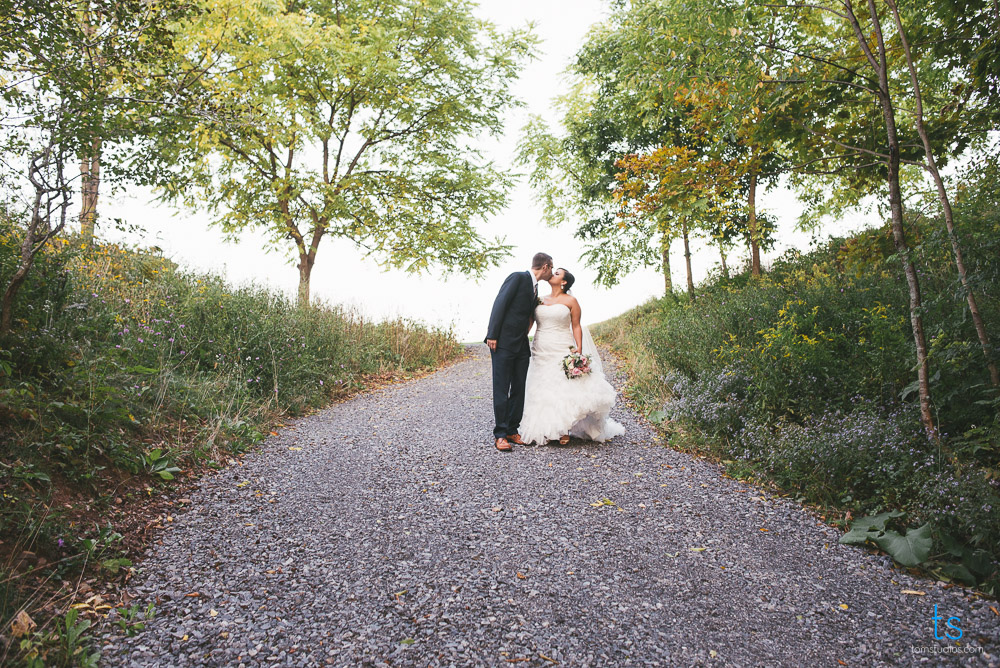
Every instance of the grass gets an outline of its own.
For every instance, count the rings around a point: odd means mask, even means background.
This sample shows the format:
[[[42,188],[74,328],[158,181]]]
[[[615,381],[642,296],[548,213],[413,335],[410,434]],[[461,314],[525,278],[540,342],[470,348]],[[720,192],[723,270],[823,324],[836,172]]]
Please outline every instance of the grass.
[[[218,276],[182,271],[156,253],[105,244],[86,247],[67,237],[48,248],[19,295],[14,332],[0,343],[0,552],[0,624],[9,631],[0,662],[33,665],[85,665],[91,660],[83,627],[115,608],[114,585],[131,577],[133,560],[161,514],[170,512],[175,494],[204,472],[227,465],[286,420],[376,385],[431,370],[459,357],[464,349],[451,331],[403,319],[370,322],[357,313],[321,303],[305,308],[260,286],[232,287]],[[9,267],[17,250],[15,229],[0,230],[0,266]]]
[[[630,399],[655,422],[661,422],[675,446],[710,456],[724,464],[729,475],[772,485],[803,502],[815,505],[828,520],[845,526],[849,519],[896,511],[894,532],[928,524],[932,538],[923,544],[921,567],[939,577],[1000,594],[1000,396],[989,384],[983,359],[946,251],[929,222],[923,221],[920,258],[932,363],[934,409],[943,438],[929,438],[920,425],[913,388],[913,344],[910,338],[905,288],[881,230],[831,242],[807,254],[790,254],[774,263],[763,277],[712,278],[701,285],[693,303],[683,295],[668,295],[594,327],[594,334],[627,363]],[[996,245],[990,229],[978,228],[967,233],[968,250],[988,330],[998,331],[1000,315]]]
[[[591,332],[595,339],[609,347],[613,354],[626,362],[624,367],[629,379],[626,391],[627,398],[637,407],[647,412],[657,410],[670,396],[669,387],[663,383],[663,371],[660,360],[651,352],[651,345],[647,335],[645,324],[657,318],[661,308],[660,300],[651,301],[621,315],[591,326]]]

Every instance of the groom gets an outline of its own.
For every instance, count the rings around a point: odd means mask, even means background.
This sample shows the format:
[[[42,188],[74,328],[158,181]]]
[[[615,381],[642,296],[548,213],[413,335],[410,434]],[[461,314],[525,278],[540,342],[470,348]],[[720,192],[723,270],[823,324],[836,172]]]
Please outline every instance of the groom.
[[[491,352],[493,383],[493,404],[495,419],[494,437],[497,450],[505,452],[512,450],[511,442],[522,444],[518,431],[524,408],[525,384],[530,357],[528,335],[538,297],[538,281],[549,281],[553,274],[552,257],[545,253],[537,253],[534,257],[530,271],[512,273],[505,280],[494,303],[485,341]]]

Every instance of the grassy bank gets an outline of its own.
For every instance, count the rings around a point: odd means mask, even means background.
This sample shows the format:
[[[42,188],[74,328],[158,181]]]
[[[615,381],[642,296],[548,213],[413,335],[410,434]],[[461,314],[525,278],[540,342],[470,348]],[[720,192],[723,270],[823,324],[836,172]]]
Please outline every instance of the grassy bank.
[[[130,574],[132,557],[158,512],[157,501],[202,471],[220,467],[259,440],[282,419],[324,405],[374,383],[436,367],[458,356],[463,349],[451,332],[408,321],[368,322],[357,314],[321,304],[304,308],[262,287],[233,288],[217,276],[183,272],[157,254],[107,245],[84,248],[65,238],[41,257],[19,297],[14,332],[0,343],[0,542],[0,623],[9,642],[0,663],[35,657],[45,665],[84,664],[87,654],[73,639],[74,631],[116,602],[93,598],[103,582],[126,579]],[[0,267],[7,272],[17,251],[12,230],[0,230]],[[68,605],[74,602],[84,604],[67,624]],[[129,629],[140,623],[142,615],[133,610]]]
[[[791,253],[773,264],[763,277],[714,278],[701,285],[693,302],[680,293],[656,300],[594,328],[595,334],[628,361],[632,399],[670,432],[674,443],[709,454],[722,461],[731,475],[767,480],[803,501],[818,505],[829,518],[854,529],[848,540],[881,546],[906,565],[919,563],[941,577],[1000,593],[1000,398],[992,385],[944,244],[931,221],[912,222],[921,239],[920,260],[931,351],[934,410],[943,438],[929,439],[920,424],[913,381],[914,354],[905,288],[884,230],[833,241],[807,254]],[[983,314],[993,338],[1000,336],[1000,234],[1000,224],[995,216],[964,229]]]

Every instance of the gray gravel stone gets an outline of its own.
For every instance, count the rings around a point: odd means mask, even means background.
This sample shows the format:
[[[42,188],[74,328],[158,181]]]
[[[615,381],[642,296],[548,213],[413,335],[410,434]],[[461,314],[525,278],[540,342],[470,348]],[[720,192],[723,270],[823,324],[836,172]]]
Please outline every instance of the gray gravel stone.
[[[345,666],[438,665],[763,666],[999,665],[1000,619],[982,597],[897,571],[887,559],[836,542],[840,534],[791,501],[722,476],[714,464],[661,446],[652,427],[620,406],[612,413],[628,430],[608,445],[584,442],[496,451],[491,444],[490,360],[484,346],[475,346],[469,358],[430,376],[357,397],[296,421],[265,442],[259,452],[205,480],[141,564],[134,592],[141,603],[156,601],[158,613],[144,633],[128,639],[108,624],[103,635],[105,665]],[[943,639],[946,618],[960,617],[961,641]],[[934,634],[934,605],[943,618]],[[611,363],[607,364],[613,383],[622,386]]]

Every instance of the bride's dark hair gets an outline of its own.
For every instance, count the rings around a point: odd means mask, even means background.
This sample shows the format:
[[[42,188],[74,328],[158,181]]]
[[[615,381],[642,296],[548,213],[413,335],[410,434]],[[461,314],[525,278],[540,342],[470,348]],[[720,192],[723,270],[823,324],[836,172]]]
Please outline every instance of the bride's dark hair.
[[[575,277],[567,270],[564,268],[559,268],[564,272],[563,279],[566,283],[563,288],[564,292],[568,292],[571,288],[575,281]]]

